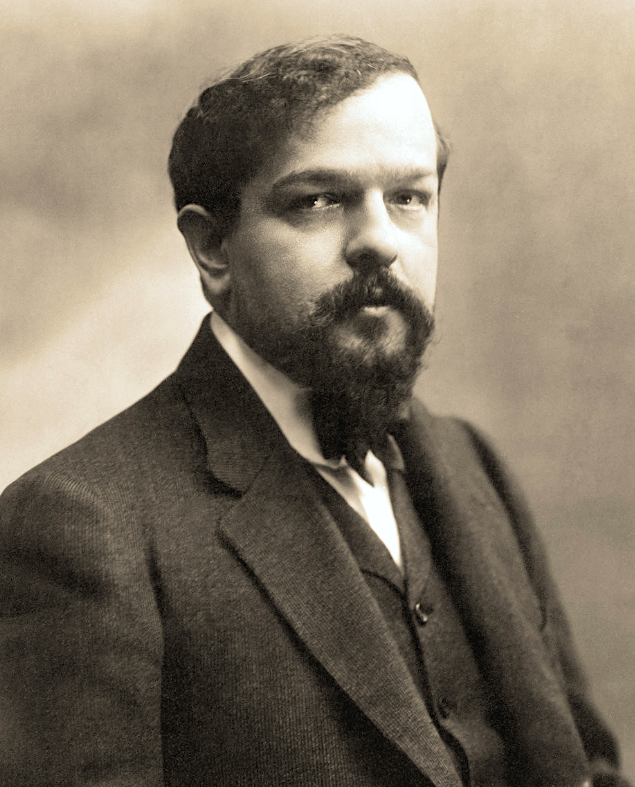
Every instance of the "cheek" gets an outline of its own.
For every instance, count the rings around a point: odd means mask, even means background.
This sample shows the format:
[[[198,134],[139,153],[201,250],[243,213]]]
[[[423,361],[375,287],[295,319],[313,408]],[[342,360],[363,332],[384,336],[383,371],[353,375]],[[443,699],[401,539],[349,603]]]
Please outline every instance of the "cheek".
[[[250,275],[255,285],[266,291],[274,290],[277,298],[282,302],[295,303],[305,301],[309,304],[322,292],[345,278],[349,272],[343,260],[340,241],[336,233],[316,233],[304,232],[274,223],[273,227],[262,227],[262,232],[253,234],[244,248],[249,255]]]
[[[405,283],[414,290],[429,308],[434,307],[437,275],[437,252],[436,245],[424,245],[416,244],[402,255],[400,268],[398,273]]]
[[[325,267],[311,255],[307,255],[307,247],[269,241],[256,243],[249,248],[249,256],[241,256],[240,263],[235,269],[234,289],[237,307],[243,312],[248,312],[255,320],[254,313],[266,316],[271,325],[277,324],[278,328],[295,326],[310,309],[314,301],[328,286]]]

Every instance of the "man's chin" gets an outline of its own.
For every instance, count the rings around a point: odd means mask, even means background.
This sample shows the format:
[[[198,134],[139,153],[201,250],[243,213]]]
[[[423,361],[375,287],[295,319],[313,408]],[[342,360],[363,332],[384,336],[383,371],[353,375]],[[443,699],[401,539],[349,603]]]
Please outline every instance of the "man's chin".
[[[340,350],[346,353],[359,353],[360,359],[364,358],[368,360],[374,357],[391,357],[405,351],[408,339],[408,326],[402,314],[388,306],[370,306],[362,309],[352,317],[338,325],[334,330],[334,341]]]

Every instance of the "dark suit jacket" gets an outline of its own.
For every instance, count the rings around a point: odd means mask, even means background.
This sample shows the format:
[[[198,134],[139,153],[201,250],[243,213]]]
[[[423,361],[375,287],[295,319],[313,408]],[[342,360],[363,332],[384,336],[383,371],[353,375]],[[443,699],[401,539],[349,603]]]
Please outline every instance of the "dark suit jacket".
[[[340,532],[316,490],[312,468],[289,447],[266,410],[204,325],[176,373],[140,402],[14,483],[2,497],[0,540],[0,785],[97,785],[147,787],[151,785],[428,785],[458,787],[459,781],[374,600]],[[593,769],[597,785],[616,784],[614,743],[591,706],[536,532],[516,489],[483,441],[463,423],[432,418],[418,404],[398,440],[408,463],[411,494],[424,520],[486,678],[499,701],[501,726],[510,752],[510,784],[579,785]]]

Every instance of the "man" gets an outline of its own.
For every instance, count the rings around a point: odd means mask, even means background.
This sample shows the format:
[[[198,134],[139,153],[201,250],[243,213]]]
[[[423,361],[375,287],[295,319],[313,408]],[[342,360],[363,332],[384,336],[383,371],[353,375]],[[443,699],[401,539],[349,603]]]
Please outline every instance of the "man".
[[[433,323],[439,190],[448,153],[409,61],[355,38],[338,38],[276,48],[258,55],[204,91],[176,132],[169,162],[180,226],[213,310],[176,372],[142,401],[22,478],[6,491],[2,504],[2,738],[0,780],[5,785],[406,785],[618,785],[616,746],[591,703],[537,534],[517,488],[486,442],[466,423],[430,417],[411,391]]]

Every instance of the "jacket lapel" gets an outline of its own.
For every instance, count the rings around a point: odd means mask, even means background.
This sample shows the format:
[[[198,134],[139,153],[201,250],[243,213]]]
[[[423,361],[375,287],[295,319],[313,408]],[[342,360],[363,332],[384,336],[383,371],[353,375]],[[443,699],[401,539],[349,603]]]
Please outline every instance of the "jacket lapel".
[[[215,479],[241,496],[219,525],[242,561],[248,565],[284,617],[314,656],[355,703],[388,738],[394,742],[437,787],[460,787],[460,779],[392,638],[374,598],[332,516],[318,494],[311,474],[316,472],[290,448],[272,418],[243,377],[216,342],[205,322],[175,376],[198,422],[207,446],[208,467]]]

